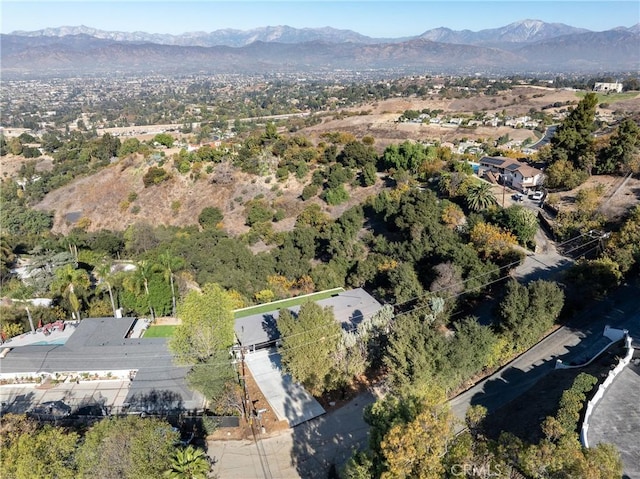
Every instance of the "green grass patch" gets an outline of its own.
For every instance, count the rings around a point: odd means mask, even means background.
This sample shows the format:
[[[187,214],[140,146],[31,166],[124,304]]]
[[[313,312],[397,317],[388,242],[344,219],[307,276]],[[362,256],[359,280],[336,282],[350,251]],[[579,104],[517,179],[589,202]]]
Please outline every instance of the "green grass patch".
[[[345,290],[342,288],[337,288],[307,295],[276,301],[234,311],[234,317],[236,319],[281,309],[300,305],[307,301],[316,301],[328,298]]]
[[[169,337],[173,336],[174,331],[176,327],[175,325],[151,325],[144,334],[144,337]]]
[[[635,98],[638,94],[638,91],[630,91],[632,92],[610,93],[602,93],[596,92],[598,104],[607,103],[613,103],[619,101],[627,100]],[[585,96],[587,92],[576,92],[577,96],[581,98]]]

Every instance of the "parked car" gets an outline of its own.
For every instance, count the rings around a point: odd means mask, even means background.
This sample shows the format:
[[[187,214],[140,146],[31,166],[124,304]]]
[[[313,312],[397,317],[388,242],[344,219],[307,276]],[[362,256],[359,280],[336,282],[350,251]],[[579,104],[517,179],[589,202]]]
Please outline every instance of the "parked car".
[[[536,191],[531,195],[531,199],[537,201],[542,200],[544,193],[541,191]]]
[[[524,195],[521,193],[517,193],[512,195],[512,199],[517,202],[523,201],[524,199]]]

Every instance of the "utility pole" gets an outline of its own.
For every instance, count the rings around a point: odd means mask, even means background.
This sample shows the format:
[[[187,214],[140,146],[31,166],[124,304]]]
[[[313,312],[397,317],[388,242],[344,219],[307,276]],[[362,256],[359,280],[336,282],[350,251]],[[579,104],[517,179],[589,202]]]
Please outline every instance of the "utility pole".
[[[26,309],[27,314],[31,329],[32,333],[32,334],[36,334],[32,316],[28,307],[24,308]]]

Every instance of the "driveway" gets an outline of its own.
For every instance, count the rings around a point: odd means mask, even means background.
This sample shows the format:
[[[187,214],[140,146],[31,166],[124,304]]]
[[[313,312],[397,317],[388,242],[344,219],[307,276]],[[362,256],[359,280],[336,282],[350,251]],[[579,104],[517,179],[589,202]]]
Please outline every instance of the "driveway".
[[[553,279],[557,274],[574,264],[572,259],[562,255],[558,252],[555,242],[549,238],[544,229],[540,227],[537,231],[535,237],[536,247],[535,251],[524,250],[526,255],[523,263],[515,269],[514,274],[515,278],[522,282],[527,282],[540,279],[549,280]]]
[[[313,478],[326,478],[333,464],[338,470],[343,466],[351,455],[353,449],[360,449],[368,445],[368,434],[369,426],[364,422],[363,411],[365,406],[374,402],[382,394],[374,389],[359,395],[347,404],[320,417],[313,419],[272,437],[262,435],[258,442],[248,441],[208,441],[208,454],[215,462],[214,471],[222,478],[233,479],[272,478],[276,479]]]

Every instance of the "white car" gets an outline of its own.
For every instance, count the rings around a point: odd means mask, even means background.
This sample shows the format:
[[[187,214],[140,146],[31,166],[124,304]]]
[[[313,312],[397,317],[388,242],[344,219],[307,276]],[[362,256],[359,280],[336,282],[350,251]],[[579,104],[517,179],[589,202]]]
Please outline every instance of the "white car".
[[[541,200],[543,198],[544,194],[542,191],[536,191],[531,195],[531,199],[537,201]]]

